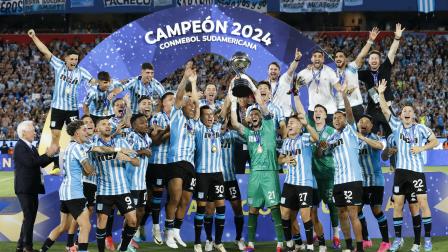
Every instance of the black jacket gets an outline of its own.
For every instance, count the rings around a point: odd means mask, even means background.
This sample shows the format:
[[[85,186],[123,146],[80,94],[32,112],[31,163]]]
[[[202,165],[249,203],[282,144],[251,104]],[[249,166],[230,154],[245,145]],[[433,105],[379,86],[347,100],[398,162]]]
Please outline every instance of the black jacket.
[[[23,140],[19,140],[16,144],[14,150],[13,158],[15,167],[14,174],[14,189],[16,194],[44,194],[45,190],[44,186],[41,180],[41,172],[40,168],[46,166],[52,162],[52,159],[45,154],[40,156],[35,148],[35,152]]]

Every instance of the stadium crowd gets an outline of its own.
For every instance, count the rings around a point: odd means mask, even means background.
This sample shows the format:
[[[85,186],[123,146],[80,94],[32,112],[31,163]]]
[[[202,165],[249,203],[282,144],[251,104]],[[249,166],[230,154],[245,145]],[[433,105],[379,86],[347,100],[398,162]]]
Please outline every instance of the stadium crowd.
[[[399,104],[410,102],[416,106],[419,121],[434,130],[436,135],[442,137],[448,137],[448,115],[447,111],[448,91],[448,36],[436,35],[430,35],[423,33],[408,33],[401,43],[392,72],[392,82],[395,101],[393,109],[396,113],[399,109]],[[50,71],[50,66],[38,52],[34,45],[30,44],[22,45],[0,40],[0,140],[11,139],[17,139],[16,127],[18,122],[28,119],[33,120],[39,129],[43,127],[47,113],[50,109],[51,97],[53,86],[53,76]],[[218,99],[224,92],[232,76],[225,58],[217,55],[203,54],[195,57],[198,68],[198,86],[200,90],[204,90],[206,83],[216,83],[218,88]],[[309,33],[308,35],[330,55],[342,48],[349,56],[357,55],[362,48],[365,38],[360,37],[330,36]],[[183,71],[180,69],[161,81],[167,90],[175,90],[182,77]],[[56,56],[62,56],[62,52],[70,46],[64,41],[53,41],[48,46]],[[96,43],[86,44],[79,41],[74,41],[74,48],[80,52],[81,58],[94,47]],[[392,38],[385,38],[377,43],[374,48],[384,52],[383,57],[387,54],[387,50],[392,42]],[[361,89],[365,104],[367,104],[367,91],[362,87]]]

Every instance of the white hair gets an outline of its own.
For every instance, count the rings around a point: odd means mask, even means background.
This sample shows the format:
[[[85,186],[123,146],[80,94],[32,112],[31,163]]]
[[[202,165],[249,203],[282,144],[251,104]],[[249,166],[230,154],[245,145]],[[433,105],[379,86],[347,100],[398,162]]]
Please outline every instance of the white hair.
[[[33,121],[27,120],[26,121],[22,121],[17,127],[17,133],[19,138],[22,139],[24,130],[26,130],[28,126],[29,127],[33,127],[34,129],[33,123],[34,125]]]

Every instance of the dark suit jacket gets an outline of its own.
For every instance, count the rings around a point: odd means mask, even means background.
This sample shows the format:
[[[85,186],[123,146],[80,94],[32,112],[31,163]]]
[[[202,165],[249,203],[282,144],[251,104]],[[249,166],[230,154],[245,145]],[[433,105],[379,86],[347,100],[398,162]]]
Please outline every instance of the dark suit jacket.
[[[40,168],[46,166],[52,162],[52,159],[45,154],[40,156],[37,151],[38,150],[33,151],[23,140],[19,140],[16,144],[14,150],[13,158],[15,167],[14,173],[14,188],[16,194],[41,194],[45,193],[45,188],[41,181],[41,172]]]

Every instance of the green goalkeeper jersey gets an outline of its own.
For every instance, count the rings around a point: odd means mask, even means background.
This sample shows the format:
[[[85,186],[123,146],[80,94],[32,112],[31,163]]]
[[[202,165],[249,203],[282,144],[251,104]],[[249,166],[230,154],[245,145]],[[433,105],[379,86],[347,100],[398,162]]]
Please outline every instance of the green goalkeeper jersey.
[[[318,179],[333,179],[335,170],[333,157],[333,153],[326,154],[319,158],[317,156],[317,145],[322,141],[326,141],[336,130],[332,127],[327,125],[319,132],[316,127],[315,122],[310,120],[310,124],[317,132],[319,136],[319,140],[313,145],[312,170],[314,176]]]
[[[248,149],[251,161],[251,171],[278,171],[276,149],[276,131],[275,124],[273,119],[266,119],[266,118],[262,120],[262,125],[258,131],[254,131],[250,129],[245,127],[243,131],[243,137],[247,142]]]

